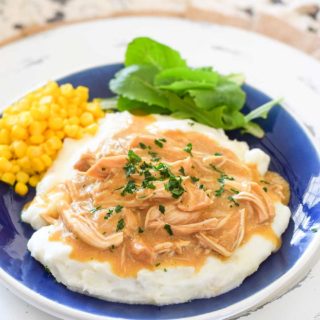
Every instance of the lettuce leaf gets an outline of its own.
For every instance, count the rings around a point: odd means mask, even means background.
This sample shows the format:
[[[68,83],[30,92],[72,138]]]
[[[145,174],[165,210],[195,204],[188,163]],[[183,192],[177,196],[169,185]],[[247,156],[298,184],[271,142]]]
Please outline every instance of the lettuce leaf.
[[[140,37],[135,39],[128,45],[125,56],[125,67],[116,74],[109,84],[111,90],[118,95],[117,108],[121,111],[127,110],[131,112],[147,114],[152,113],[169,114],[176,118],[191,119],[212,127],[228,130],[241,129],[243,133],[248,133],[260,138],[264,135],[262,127],[252,121],[258,118],[266,118],[271,108],[278,104],[279,100],[270,101],[246,115],[241,112],[247,97],[241,86],[244,81],[243,75],[235,74],[221,75],[210,67],[194,68],[189,67],[177,51],[152,39],[145,37]]]

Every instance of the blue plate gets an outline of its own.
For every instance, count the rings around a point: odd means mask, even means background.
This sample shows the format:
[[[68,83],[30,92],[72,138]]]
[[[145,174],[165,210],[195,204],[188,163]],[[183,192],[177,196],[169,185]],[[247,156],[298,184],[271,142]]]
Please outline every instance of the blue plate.
[[[240,287],[216,298],[197,300],[184,304],[161,307],[141,305],[131,305],[107,302],[72,292],[54,280],[37,261],[32,258],[26,248],[27,242],[33,232],[30,226],[20,221],[20,213],[24,204],[32,199],[34,191],[30,192],[27,197],[19,197],[6,185],[0,184],[0,278],[14,291],[23,298],[50,313],[64,317],[84,319],[118,318],[135,319],[175,319],[196,316],[200,319],[232,316],[252,307],[289,288],[306,269],[310,267],[315,253],[319,246],[319,235],[313,231],[320,223],[319,180],[319,155],[306,130],[283,108],[277,107],[272,110],[268,119],[260,122],[266,133],[265,137],[261,140],[246,135],[242,136],[239,132],[229,132],[230,137],[247,141],[251,147],[259,147],[271,156],[271,169],[279,173],[289,181],[292,192],[290,207],[293,214],[288,228],[284,235],[281,249],[262,264],[257,272],[245,280]],[[60,80],[60,84],[70,82],[75,86],[83,85],[90,87],[90,98],[109,97],[113,94],[108,89],[108,82],[121,67],[120,64],[98,67],[73,74]],[[247,92],[246,112],[270,100],[267,96],[250,86],[245,85],[243,89]]]

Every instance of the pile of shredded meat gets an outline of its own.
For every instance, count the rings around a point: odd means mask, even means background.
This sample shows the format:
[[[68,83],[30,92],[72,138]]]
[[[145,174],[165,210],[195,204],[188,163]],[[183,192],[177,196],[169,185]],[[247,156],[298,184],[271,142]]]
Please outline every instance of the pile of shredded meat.
[[[66,231],[65,240],[81,243],[83,248],[97,251],[100,255],[104,252],[118,262],[119,268],[125,268],[130,264],[136,264],[138,268],[155,266],[173,261],[196,261],[211,254],[228,257],[252,234],[263,227],[270,228],[275,212],[274,202],[287,202],[289,196],[288,185],[279,175],[269,172],[262,178],[257,169],[244,163],[232,152],[201,133],[169,130],[156,135],[148,133],[125,135],[114,140],[107,150],[102,146],[94,153],[84,153],[74,167],[78,172],[73,179],[59,185],[53,192],[59,195],[54,209],[47,212],[43,217],[48,223],[61,223]]]

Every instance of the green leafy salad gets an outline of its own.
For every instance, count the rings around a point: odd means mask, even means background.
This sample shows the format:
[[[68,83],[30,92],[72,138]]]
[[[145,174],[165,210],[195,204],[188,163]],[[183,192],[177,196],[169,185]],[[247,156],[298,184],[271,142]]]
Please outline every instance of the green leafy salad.
[[[195,68],[188,66],[186,62],[176,50],[147,37],[139,37],[129,43],[125,55],[124,68],[120,70],[110,82],[110,90],[117,94],[116,105],[118,110],[142,114],[165,114],[182,119],[190,119],[208,126],[228,130],[240,129],[245,132],[261,138],[264,134],[263,129],[256,123],[251,120],[258,118],[266,118],[270,109],[279,103],[279,100],[273,100],[257,108],[246,115],[241,112],[246,100],[246,94],[242,88],[243,76],[238,74],[222,75],[210,67]]]

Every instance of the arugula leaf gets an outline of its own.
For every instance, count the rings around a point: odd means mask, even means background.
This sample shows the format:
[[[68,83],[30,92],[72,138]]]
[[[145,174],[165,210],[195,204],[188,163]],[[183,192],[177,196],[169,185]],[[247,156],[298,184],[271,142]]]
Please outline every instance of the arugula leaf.
[[[156,105],[162,107],[166,107],[168,103],[167,99],[163,93],[159,90],[153,86],[153,80],[157,72],[156,68],[152,66],[142,65],[133,65],[119,71],[115,76],[115,78],[111,80],[109,84],[112,91],[128,99],[143,102],[149,105]]]
[[[238,74],[221,75],[210,67],[194,68],[189,67],[176,50],[149,38],[141,37],[133,40],[127,47],[125,62],[126,67],[117,73],[110,83],[110,89],[118,95],[117,106],[120,111],[127,110],[136,114],[147,114],[151,113],[166,114],[182,119],[190,119],[212,127],[228,130],[241,129],[243,133],[248,133],[261,138],[264,133],[262,128],[251,120],[258,118],[265,118],[272,107],[279,103],[279,100],[269,102],[246,115],[241,112],[247,96],[241,87],[244,81],[243,76]]]
[[[271,108],[278,104],[283,100],[281,99],[277,99],[270,101],[255,109],[245,116],[246,121],[248,122],[255,119],[260,117],[261,118],[266,119]]]
[[[163,70],[156,75],[155,80],[155,86],[166,85],[171,84],[178,81],[189,81],[193,82],[209,84],[213,86],[217,84],[219,77],[218,73],[215,72],[210,69],[193,69],[188,67],[181,68],[174,68]]]
[[[181,67],[186,66],[186,62],[181,57],[178,51],[175,50],[150,38],[146,37],[138,37],[129,43],[126,51],[125,58],[125,65],[129,66],[137,64],[141,65],[143,64],[153,66],[160,70],[168,68]]]

